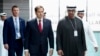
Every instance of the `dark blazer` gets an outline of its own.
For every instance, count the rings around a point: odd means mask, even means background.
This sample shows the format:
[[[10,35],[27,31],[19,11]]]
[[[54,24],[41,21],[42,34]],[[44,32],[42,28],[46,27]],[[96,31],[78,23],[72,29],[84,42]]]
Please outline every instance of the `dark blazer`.
[[[36,18],[28,22],[27,23],[25,34],[25,49],[29,49],[29,52],[32,53],[38,53],[40,46],[41,48],[43,53],[47,53],[48,49],[48,41],[50,45],[50,48],[54,48],[54,38],[51,24],[51,21],[47,19],[43,19],[43,30],[40,34],[38,27],[37,19]]]
[[[4,23],[3,32],[3,42],[4,44],[8,44],[10,47],[14,47],[16,38],[15,27],[14,26],[13,17],[10,17],[6,19]],[[21,18],[19,18],[20,24],[20,32],[22,41],[24,41],[24,37],[25,25],[25,21]]]

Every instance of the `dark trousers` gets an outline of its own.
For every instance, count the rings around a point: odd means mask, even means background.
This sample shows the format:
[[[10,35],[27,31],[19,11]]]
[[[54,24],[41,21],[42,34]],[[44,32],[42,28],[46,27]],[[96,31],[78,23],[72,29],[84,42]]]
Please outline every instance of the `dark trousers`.
[[[34,53],[30,53],[30,56],[47,56],[47,53],[43,53],[41,46],[40,47],[38,53],[32,54]]]
[[[47,54],[30,54],[30,56],[47,56]]]
[[[9,47],[8,54],[8,56],[15,56],[15,52],[16,54],[16,56],[23,56],[23,46],[22,39],[19,39],[15,41],[15,46],[13,47]]]

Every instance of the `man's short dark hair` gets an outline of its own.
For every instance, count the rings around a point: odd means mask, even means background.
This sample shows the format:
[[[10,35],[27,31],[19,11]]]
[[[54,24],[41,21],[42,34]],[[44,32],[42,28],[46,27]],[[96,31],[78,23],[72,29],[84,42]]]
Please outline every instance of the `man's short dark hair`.
[[[43,6],[37,6],[35,7],[35,11],[36,13],[38,9],[43,8],[43,10],[44,10]]]
[[[16,5],[15,5],[13,6],[12,7],[12,12],[14,8],[20,8]]]

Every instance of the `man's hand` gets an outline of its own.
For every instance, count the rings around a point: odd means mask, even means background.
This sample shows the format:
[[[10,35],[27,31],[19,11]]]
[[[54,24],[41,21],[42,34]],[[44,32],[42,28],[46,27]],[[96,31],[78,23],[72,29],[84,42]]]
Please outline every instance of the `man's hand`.
[[[58,50],[58,55],[63,56],[64,54],[62,50]]]
[[[30,56],[29,53],[29,51],[25,51],[25,56]]]
[[[50,49],[49,52],[49,56],[52,56],[53,54],[53,49]]]
[[[88,51],[84,51],[83,56],[86,56],[86,52]]]
[[[9,49],[9,45],[8,44],[4,44],[4,47],[7,51]]]
[[[98,51],[98,47],[94,47],[96,53]]]

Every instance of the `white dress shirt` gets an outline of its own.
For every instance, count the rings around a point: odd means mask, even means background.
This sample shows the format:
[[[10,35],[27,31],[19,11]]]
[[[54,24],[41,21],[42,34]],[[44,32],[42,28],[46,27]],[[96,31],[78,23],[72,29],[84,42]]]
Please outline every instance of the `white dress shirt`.
[[[42,29],[43,31],[43,18],[39,19],[37,17],[37,22],[39,26],[39,20],[41,20]]]
[[[16,27],[16,21],[14,20],[17,20],[18,24],[17,22],[18,26],[17,25],[18,29],[18,32],[16,34],[19,36],[17,37],[16,35],[16,39],[20,39],[21,38],[20,29],[20,24],[19,17],[15,17],[13,16],[14,27]],[[15,31],[16,33],[16,30]]]

